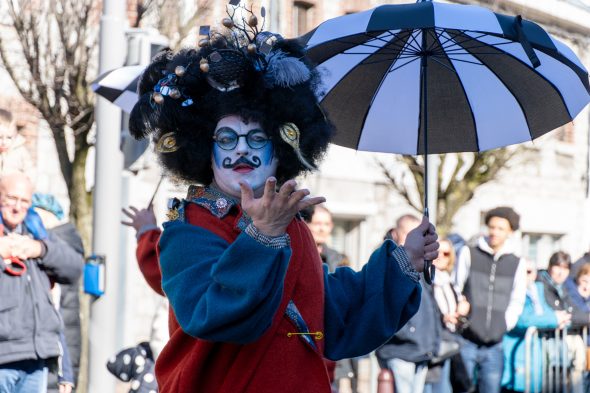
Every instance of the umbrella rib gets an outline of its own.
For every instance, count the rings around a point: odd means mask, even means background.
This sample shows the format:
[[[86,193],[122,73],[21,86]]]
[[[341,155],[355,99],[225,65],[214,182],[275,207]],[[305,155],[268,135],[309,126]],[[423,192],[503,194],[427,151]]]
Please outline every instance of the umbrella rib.
[[[471,61],[463,59],[453,58],[449,56],[448,55],[449,60],[451,60],[464,63],[472,64],[482,66],[484,66],[484,63],[480,62]]]
[[[463,47],[458,45],[450,45],[448,46],[443,48],[446,52],[455,51],[463,51],[467,50]],[[489,47],[491,45],[489,44],[483,44],[481,45],[477,44],[479,45],[474,45],[469,47],[468,49],[473,49]],[[507,45],[511,43],[506,42],[508,43],[504,43],[494,44],[493,46]],[[453,47],[457,47],[454,49],[448,49],[446,48],[451,48]],[[467,42],[470,40],[466,40],[462,42]],[[478,43],[483,41],[475,41],[478,42]],[[474,41],[476,40],[471,40]]]
[[[450,41],[452,41],[451,34],[450,34],[443,29],[441,29],[437,31],[441,34],[437,34],[439,38],[440,46],[444,49],[446,49],[445,45]],[[444,37],[444,41],[441,41],[440,38],[442,37],[442,33],[446,33],[449,34],[449,37]],[[452,44],[455,45],[457,44]]]
[[[402,57],[397,57],[394,59],[389,58],[378,60],[374,60],[363,62],[362,61],[361,65],[370,65],[377,64],[385,62],[392,62],[392,60],[396,60],[401,58]],[[420,57],[408,57],[410,56],[403,58],[405,59],[409,58],[416,59]]]
[[[437,48],[442,47],[439,40],[440,36],[438,35],[434,29],[426,29],[426,33],[432,38],[432,42],[426,50],[430,52],[434,51],[436,47]]]
[[[391,38],[396,36],[396,34],[391,32],[392,31],[387,31],[387,35],[382,34],[377,36],[374,36],[368,33],[364,33],[368,36],[372,38],[372,40],[368,40],[367,42],[376,41],[380,41],[387,45],[387,44],[391,42]],[[382,48],[384,46],[378,46],[378,48]],[[366,42],[365,44],[362,45],[366,45]]]
[[[446,53],[454,56],[465,55],[469,55],[473,56],[471,54],[463,50],[462,52],[449,52],[447,51]],[[488,52],[478,52],[479,55],[502,55],[502,53]]]
[[[396,68],[392,68],[387,72],[390,73],[391,73],[404,67],[421,58],[419,57],[414,57],[412,60],[408,61],[401,65],[394,67]]]
[[[418,52],[420,52],[422,51],[421,44],[417,42],[417,40],[414,34],[415,31],[412,31],[409,35],[409,40],[406,41],[406,45],[403,47],[410,47]],[[415,44],[416,46],[413,45]]]
[[[464,42],[469,41],[477,41],[481,38],[488,35],[481,33],[479,36],[473,37],[470,36],[465,33],[465,30],[446,30],[444,31],[448,36],[446,42],[451,42],[453,45],[458,46]],[[460,42],[459,39],[463,39]]]
[[[442,62],[433,57],[431,57],[432,60],[437,63],[446,68],[452,72],[456,74],[457,74],[456,70],[455,70]]]
[[[347,45],[354,45],[354,47],[363,47],[374,48],[378,49],[383,47],[376,45],[370,45],[366,43],[362,43],[362,44],[346,41],[339,40],[335,40],[335,42],[336,42]]]

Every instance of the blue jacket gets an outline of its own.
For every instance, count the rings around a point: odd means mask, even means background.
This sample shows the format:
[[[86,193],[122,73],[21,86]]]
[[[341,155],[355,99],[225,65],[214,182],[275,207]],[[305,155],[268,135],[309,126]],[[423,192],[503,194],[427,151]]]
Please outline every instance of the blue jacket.
[[[539,315],[536,314],[533,302],[528,292],[526,298],[524,308],[516,325],[512,330],[505,334],[503,338],[504,366],[502,380],[502,386],[507,389],[518,391],[525,391],[525,334],[527,329],[534,326],[540,329],[545,329],[556,328],[558,323],[554,310],[547,304],[544,294],[544,285],[540,282],[536,282],[534,287],[537,291],[538,297],[543,309],[543,313]],[[543,356],[541,356],[541,341],[537,338],[531,348],[532,360],[531,370],[535,370],[531,373],[531,382],[537,387],[530,390],[534,391],[541,391],[543,363]]]

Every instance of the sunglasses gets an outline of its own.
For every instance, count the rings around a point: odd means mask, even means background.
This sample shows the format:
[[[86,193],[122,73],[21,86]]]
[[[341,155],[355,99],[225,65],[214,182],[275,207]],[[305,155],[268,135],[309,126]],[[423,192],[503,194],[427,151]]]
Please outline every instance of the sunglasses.
[[[221,127],[213,137],[214,140],[221,149],[226,150],[234,150],[238,144],[240,138],[244,137],[248,146],[253,149],[261,149],[267,144],[270,139],[263,130],[257,129],[250,130],[246,135],[240,135],[235,131],[228,127]]]

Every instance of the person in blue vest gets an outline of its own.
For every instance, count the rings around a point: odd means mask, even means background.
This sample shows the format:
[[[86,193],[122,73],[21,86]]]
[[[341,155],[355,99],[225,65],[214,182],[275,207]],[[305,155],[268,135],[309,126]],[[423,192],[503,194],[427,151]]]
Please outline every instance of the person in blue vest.
[[[485,219],[488,234],[479,238],[475,246],[466,246],[461,250],[456,270],[456,286],[465,304],[469,304],[469,311],[465,313],[469,323],[462,334],[464,339],[461,352],[468,373],[472,375],[480,393],[500,393],[503,364],[502,339],[505,333],[515,326],[524,306],[527,286],[525,263],[510,250],[509,238],[519,227],[519,216],[511,207],[497,207],[487,212]]]

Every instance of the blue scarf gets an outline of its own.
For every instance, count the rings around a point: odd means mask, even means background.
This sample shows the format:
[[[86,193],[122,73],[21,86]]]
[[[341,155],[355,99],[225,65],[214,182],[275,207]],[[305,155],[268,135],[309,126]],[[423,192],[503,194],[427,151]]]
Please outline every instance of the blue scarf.
[[[30,208],[27,212],[27,214],[22,224],[23,224],[28,232],[32,235],[35,240],[42,240],[47,239],[48,235],[46,230],[39,215],[35,212],[33,208]],[[4,226],[3,220],[0,214],[0,225]]]

